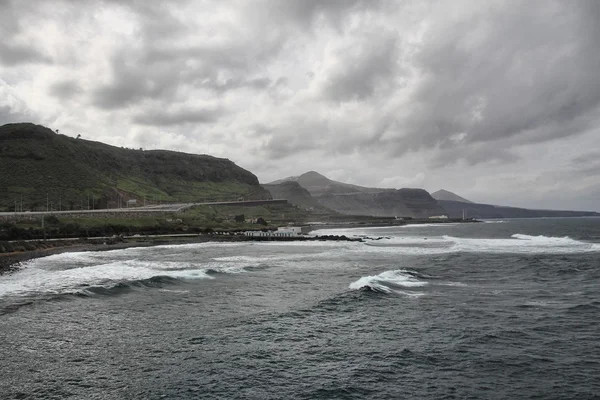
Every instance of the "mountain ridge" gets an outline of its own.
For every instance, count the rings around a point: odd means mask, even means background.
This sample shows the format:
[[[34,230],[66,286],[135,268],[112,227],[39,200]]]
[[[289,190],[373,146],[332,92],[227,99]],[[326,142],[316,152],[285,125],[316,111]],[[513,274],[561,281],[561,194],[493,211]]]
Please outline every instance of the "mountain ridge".
[[[406,188],[400,189],[376,188],[365,187],[332,180],[315,171],[309,171],[301,175],[282,179],[273,182],[295,181],[308,192],[318,203],[327,208],[346,215],[368,215],[380,217],[426,217],[444,214],[444,210],[438,206],[437,201],[433,198],[423,189]]]

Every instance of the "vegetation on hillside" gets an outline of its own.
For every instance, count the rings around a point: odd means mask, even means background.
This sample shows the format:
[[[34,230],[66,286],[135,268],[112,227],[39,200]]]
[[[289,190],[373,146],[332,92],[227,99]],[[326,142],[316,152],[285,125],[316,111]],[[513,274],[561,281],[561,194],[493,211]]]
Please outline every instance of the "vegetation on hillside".
[[[236,231],[274,228],[278,226],[293,223],[302,223],[310,219],[310,214],[297,207],[287,204],[276,204],[272,205],[246,207],[224,206],[197,206],[180,213],[176,213],[135,217],[130,216],[108,217],[99,216],[93,217],[59,216],[55,215],[45,216],[43,220],[41,216],[24,216],[16,220],[4,221],[0,222],[0,241],[40,239],[47,238],[64,238],[110,236],[115,235],[133,235],[193,233],[207,233],[215,231]]]
[[[205,155],[197,155],[161,150],[146,151],[121,148],[97,142],[57,134],[45,127],[27,123],[0,125],[0,211],[62,209],[62,210],[125,207],[128,200],[136,200],[137,205],[165,202],[227,201],[241,199],[263,199],[271,196],[258,183],[257,177],[228,160]]]

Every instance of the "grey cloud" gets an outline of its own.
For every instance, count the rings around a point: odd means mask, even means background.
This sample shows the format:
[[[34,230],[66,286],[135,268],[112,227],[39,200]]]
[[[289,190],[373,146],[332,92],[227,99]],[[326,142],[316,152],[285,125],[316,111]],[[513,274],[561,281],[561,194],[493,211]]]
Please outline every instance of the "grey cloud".
[[[29,110],[19,110],[14,108],[9,105],[0,105],[0,126],[5,124],[14,123],[36,121],[38,120],[36,115]]]
[[[296,117],[290,116],[289,121],[280,126],[264,126],[258,125],[254,126],[255,131],[253,136],[269,138],[259,148],[259,152],[268,155],[270,159],[278,160],[297,153],[322,148],[325,137],[324,132],[327,132],[327,127],[325,121],[301,121]]]
[[[229,78],[222,82],[217,81],[212,79],[204,81],[198,84],[198,86],[216,91],[221,93],[241,88],[249,88],[259,90],[268,88],[271,84],[271,80],[265,77],[259,78],[245,79],[239,78]]]
[[[576,157],[572,160],[572,164],[575,166],[586,166],[590,164],[599,164],[600,162],[600,151],[593,151],[578,156]]]
[[[25,2],[9,1],[3,1],[0,5],[0,34],[2,38],[0,42],[0,64],[7,66],[16,66],[21,64],[36,63],[52,63],[52,58],[36,47],[34,43],[29,43],[25,44],[17,40],[18,35],[23,31],[22,20],[24,15],[28,15],[36,10],[34,6]]]
[[[385,34],[367,34],[360,43],[353,43],[351,48],[338,51],[341,59],[342,63],[336,71],[332,71],[332,76],[328,78],[323,90],[326,98],[336,101],[363,100],[375,94],[379,88],[394,88],[393,82],[398,74],[398,41],[396,32],[389,32]]]
[[[222,113],[222,111],[217,109],[187,109],[172,112],[164,111],[153,111],[137,115],[133,117],[132,121],[137,124],[141,125],[162,126],[172,126],[193,123],[198,123],[203,124],[216,122]]]
[[[171,103],[180,88],[191,87],[203,88],[218,93],[222,93],[242,88],[261,90],[267,89],[271,84],[271,79],[252,71],[257,70],[280,52],[285,38],[276,31],[264,37],[256,37],[256,32],[215,45],[208,43],[194,43],[189,40],[194,37],[194,29],[178,21],[166,4],[158,2],[147,3],[133,1],[124,3],[137,13],[140,25],[139,45],[134,52],[124,46],[113,55],[111,62],[111,77],[109,82],[98,86],[92,92],[92,103],[103,109],[113,109],[138,103],[144,100],[149,99]],[[158,23],[162,28],[154,28]]]
[[[477,165],[486,163],[491,164],[504,165],[518,162],[520,157],[508,149],[503,147],[497,143],[478,143],[470,147],[469,151],[465,152],[462,148],[456,147],[444,149],[434,158],[428,161],[428,166],[435,168],[441,168],[449,164],[452,164],[460,160],[464,161],[467,165],[472,167]]]
[[[122,107],[147,98],[151,98],[175,92],[177,88],[178,72],[166,64],[142,65],[135,55],[130,55],[120,52],[113,57],[112,64],[112,79],[110,83],[99,86],[92,92],[92,101],[96,106],[107,110]]]
[[[16,44],[5,43],[0,43],[0,64],[3,64],[7,66],[15,66],[20,64],[33,63],[51,63],[52,61],[51,57],[36,49],[29,46],[24,46]],[[3,39],[4,42],[7,39]]]
[[[512,147],[527,143],[535,143],[578,134],[589,128],[599,118],[600,94],[600,80],[596,78],[600,63],[600,53],[596,50],[600,37],[597,23],[598,3],[575,3],[551,2],[542,9],[530,2],[506,3],[486,13],[478,12],[473,18],[461,20],[458,24],[435,29],[426,37],[417,59],[424,77],[409,105],[409,116],[402,121],[395,140],[381,145],[395,146],[397,155],[406,151],[438,146],[447,149],[460,148],[461,152],[452,152],[459,158],[477,160],[468,152],[477,151],[477,146],[470,146],[480,142],[496,142],[498,146]],[[453,140],[457,135],[462,135],[464,140]]]
[[[78,85],[76,81],[69,80],[60,81],[55,83],[50,86],[48,90],[49,94],[60,99],[68,99],[81,92],[82,90],[80,86]]]
[[[378,0],[304,0],[300,1],[288,0],[264,0],[257,3],[252,1],[248,3],[248,14],[262,21],[268,20],[296,24],[302,29],[306,29],[320,16],[326,18],[329,22],[337,27],[345,20],[350,13],[377,9],[387,2]]]

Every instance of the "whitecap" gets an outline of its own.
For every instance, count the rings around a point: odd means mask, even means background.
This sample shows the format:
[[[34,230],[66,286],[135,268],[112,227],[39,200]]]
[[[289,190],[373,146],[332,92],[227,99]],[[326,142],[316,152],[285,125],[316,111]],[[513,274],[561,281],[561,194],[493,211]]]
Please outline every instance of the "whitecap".
[[[407,294],[407,292],[397,290],[397,288],[412,288],[426,286],[428,282],[418,280],[406,270],[389,270],[373,276],[368,276],[362,277],[349,285],[349,289],[358,290],[367,287],[375,291],[386,293],[392,293]]]

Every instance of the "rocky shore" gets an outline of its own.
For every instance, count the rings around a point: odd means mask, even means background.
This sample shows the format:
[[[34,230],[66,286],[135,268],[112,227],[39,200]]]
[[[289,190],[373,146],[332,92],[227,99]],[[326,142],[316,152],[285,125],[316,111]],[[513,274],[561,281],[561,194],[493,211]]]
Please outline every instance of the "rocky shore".
[[[24,262],[33,259],[68,252],[99,251],[113,250],[134,247],[145,247],[169,244],[177,244],[198,243],[210,241],[228,242],[251,241],[323,241],[350,241],[363,242],[362,238],[349,238],[345,236],[330,235],[314,236],[282,237],[257,237],[237,235],[208,235],[170,236],[166,235],[159,237],[141,237],[112,240],[75,239],[71,241],[53,242],[36,241],[28,243],[36,243],[39,247],[34,250],[5,253],[0,253],[0,275],[18,270]],[[51,243],[51,247],[44,247]]]

